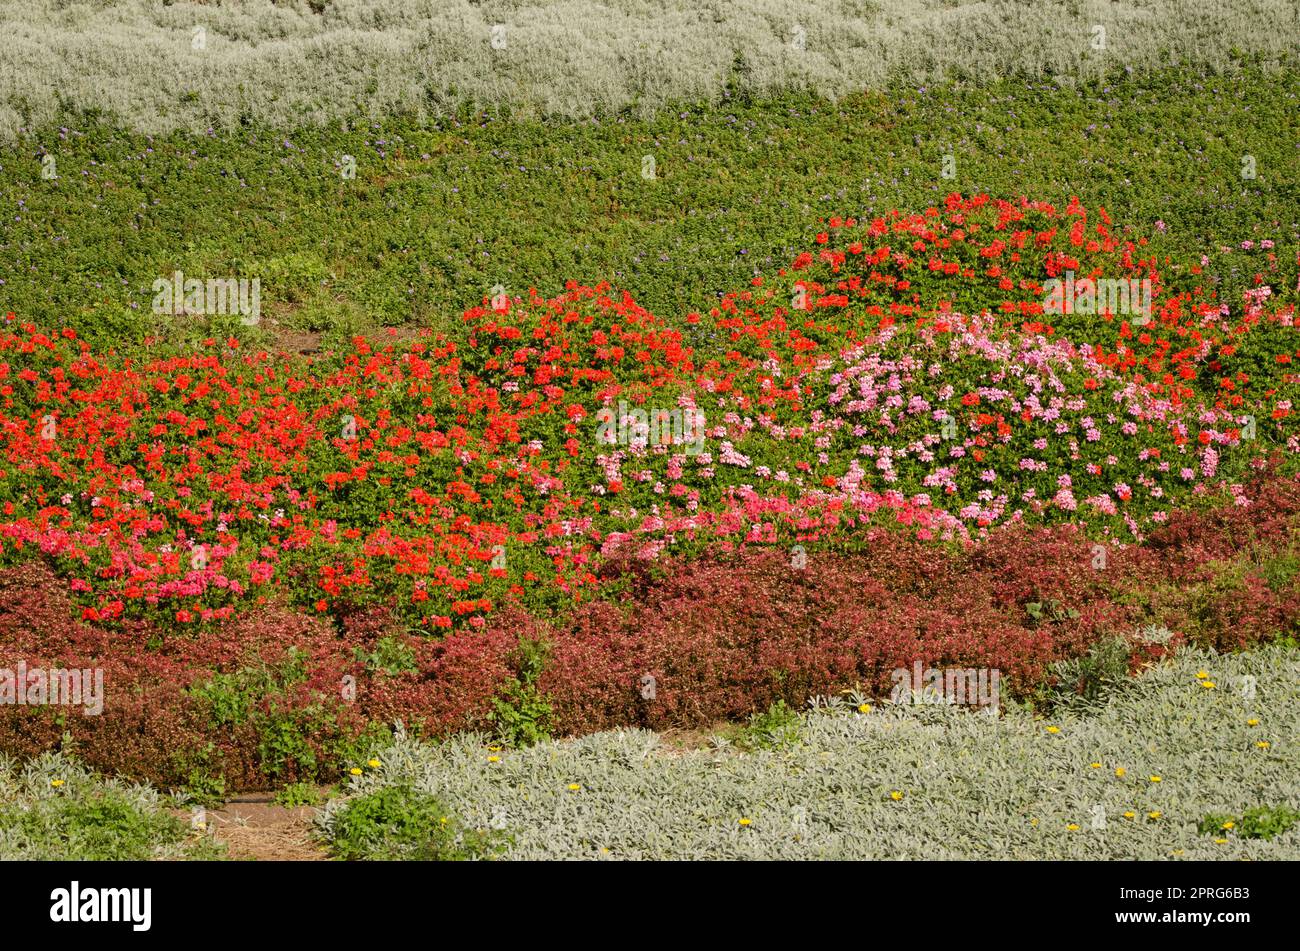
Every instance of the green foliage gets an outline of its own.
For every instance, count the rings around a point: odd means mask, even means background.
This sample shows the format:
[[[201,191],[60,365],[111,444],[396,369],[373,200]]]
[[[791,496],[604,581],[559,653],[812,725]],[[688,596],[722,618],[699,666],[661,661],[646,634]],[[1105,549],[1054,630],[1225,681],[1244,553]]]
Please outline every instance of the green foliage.
[[[712,305],[718,293],[787,265],[822,217],[931,206],[946,189],[1105,205],[1121,225],[1163,223],[1146,248],[1160,261],[1187,261],[1248,238],[1272,240],[1287,269],[1275,292],[1290,295],[1297,273],[1295,66],[1259,68],[1295,54],[1287,3],[1228,0],[1211,16],[1182,17],[1172,0],[1111,15],[1109,60],[1134,74],[1116,75],[1086,44],[1091,22],[1075,1],[1011,5],[904,0],[899,9],[812,0],[807,49],[792,55],[783,13],[770,5],[614,2],[564,16],[607,25],[589,40],[610,64],[574,78],[567,64],[572,35],[536,6],[518,5],[510,25],[532,30],[531,42],[500,51],[513,81],[501,84],[497,57],[481,54],[489,20],[468,0],[431,11],[446,65],[428,70],[428,26],[413,27],[397,0],[358,0],[366,15],[320,17],[325,0],[283,7],[272,20],[283,55],[259,64],[245,54],[271,21],[228,4],[204,8],[213,43],[202,71],[171,19],[142,1],[69,13],[60,0],[0,12],[12,41],[0,49],[0,72],[18,79],[0,97],[0,160],[0,202],[14,210],[0,230],[0,311],[152,357],[158,337],[179,348],[208,336],[315,349],[382,326],[419,325],[459,332],[456,315],[495,286],[555,294],[568,278],[607,278],[667,318]],[[1078,763],[1042,749],[1027,710],[991,727],[934,710],[946,733],[906,711],[807,720],[781,702],[752,718],[736,742],[744,751],[783,751],[796,777],[761,771],[750,756],[653,761],[634,735],[550,745],[552,704],[537,688],[548,647],[527,641],[489,717],[509,746],[500,787],[475,772],[481,758],[421,750],[465,810],[502,802],[527,819],[520,855],[586,855],[601,840],[632,854],[785,856],[812,840],[773,811],[737,835],[736,818],[801,795],[821,810],[822,851],[853,853],[864,833],[885,854],[1040,855],[1080,848],[1014,824],[1028,815],[1068,817],[1112,791],[1077,785]],[[1088,737],[1066,751],[1138,763],[1157,745],[1186,770],[1181,819],[1189,826],[1205,770],[1273,790],[1296,775],[1289,749],[1245,761],[1232,751],[1238,722],[1207,706],[1227,693],[1189,692],[1160,673],[1153,695],[1131,696],[1128,645],[1117,638],[1053,669],[1059,688],[1038,698],[1040,709],[1090,716]],[[190,849],[157,801],[47,762],[0,776],[0,856],[147,857]],[[324,772],[373,747],[383,728],[356,740],[340,736],[331,707],[302,701],[303,657],[217,674],[193,687],[213,731],[251,730],[264,771],[284,779]],[[332,842],[343,857],[468,858],[492,855],[506,840],[466,828],[412,779],[350,798],[333,815]],[[152,316],[151,282],[174,271],[261,278],[267,319],[256,329],[226,318]],[[226,793],[211,750],[183,764],[188,799],[211,804]],[[1235,821],[1242,839],[1272,840],[1296,822],[1293,810],[1249,808]],[[394,676],[415,669],[415,653],[398,638],[383,638],[356,659]],[[1227,576],[1207,586],[1190,622],[1211,630],[1245,581]],[[1107,839],[1108,854],[1162,858],[1169,844],[1148,826]],[[370,481],[339,490],[331,502],[379,516],[389,499]],[[1210,276],[1223,300],[1237,301],[1256,269],[1238,258]],[[606,782],[619,812],[602,813],[569,784],[588,767]],[[1258,380],[1279,372],[1270,349],[1249,342],[1231,368]],[[1300,558],[1292,553],[1258,566],[1272,591],[1294,586]],[[1039,624],[1078,619],[1079,611],[1051,600],[1024,605]],[[322,42],[355,50],[357,62],[302,64]],[[941,43],[989,40],[960,62],[934,47]],[[314,554],[285,554],[285,568],[315,574]],[[298,781],[281,791],[287,805],[315,792]],[[341,155],[357,156],[356,179],[339,176]],[[40,177],[44,153],[58,159],[58,179]],[[958,178],[938,180],[944,155],[954,156]],[[1244,155],[1258,162],[1258,178],[1240,177]],[[81,777],[55,788],[46,768]],[[641,175],[644,154],[656,158],[655,177]],[[1194,279],[1171,264],[1170,286]],[[685,329],[688,344],[703,347],[702,330]],[[1295,651],[1296,637],[1279,632],[1278,646]],[[507,122],[479,110],[505,106]],[[525,777],[535,798],[516,798]]]
[[[372,722],[360,737],[339,731],[336,710],[322,701],[304,703],[293,692],[306,678],[303,655],[291,650],[284,661],[275,666],[246,666],[230,673],[219,673],[191,687],[189,692],[205,702],[211,729],[220,730],[247,726],[255,732],[259,767],[272,778],[310,778],[334,772],[341,765],[358,757],[368,748],[384,743],[388,734],[382,724]],[[385,655],[391,663],[392,651]]]
[[[27,859],[97,861],[141,861],[162,858],[222,858],[224,850],[208,838],[193,836],[187,825],[168,810],[169,803],[151,789],[97,778],[73,759],[59,754],[48,754],[19,767],[9,759],[0,759],[0,860]]]
[[[119,344],[153,333],[177,345],[230,332],[252,343],[271,335],[287,346],[305,346],[293,334],[321,334],[310,346],[325,348],[355,333],[389,323],[454,328],[459,314],[500,284],[512,295],[558,293],[568,279],[608,279],[653,312],[668,317],[711,306],[718,293],[745,286],[757,270],[771,275],[808,244],[819,216],[879,214],[890,208],[924,209],[950,189],[1067,202],[1071,195],[1151,237],[1146,253],[1184,263],[1252,237],[1275,240],[1278,260],[1292,269],[1297,247],[1294,195],[1298,174],[1296,110],[1287,108],[1295,72],[1205,76],[1196,70],[1174,69],[1102,82],[995,81],[972,87],[897,86],[889,95],[853,95],[833,102],[793,91],[712,105],[691,99],[655,117],[591,123],[523,120],[423,124],[391,115],[357,129],[308,126],[287,134],[255,123],[234,133],[146,138],[107,124],[76,123],[76,134],[40,136],[58,156],[59,181],[43,181],[31,145],[0,150],[0,203],[23,210],[4,223],[6,244],[22,253],[0,258],[0,307],[49,327],[72,326],[85,337]],[[154,317],[152,282],[179,269],[197,275],[261,278],[264,317],[258,329],[198,317]],[[1256,269],[1245,262],[1216,275],[1223,300],[1235,300]],[[358,157],[357,178],[342,180],[337,162],[344,153]],[[949,149],[958,165],[956,180],[939,179],[940,161]],[[1256,158],[1260,176],[1242,180],[1240,156]],[[1173,266],[1163,277],[1174,285],[1201,280]],[[657,178],[640,176],[645,154],[656,157]],[[1168,182],[1188,180],[1199,187],[1171,190]]]
[[[277,804],[290,808],[319,805],[323,800],[322,792],[314,785],[306,782],[295,782],[287,785],[276,792],[274,800]]]
[[[738,742],[742,748],[775,750],[791,746],[799,741],[802,719],[798,711],[788,707],[784,700],[778,700],[764,712],[752,715]]]
[[[1046,711],[1061,711],[1068,710],[1079,713],[1094,712],[1104,706],[1118,693],[1131,688],[1134,682],[1129,675],[1129,670],[1132,647],[1125,638],[1113,637],[1099,642],[1091,646],[1087,654],[1051,665],[1045,684],[1033,697],[1035,706]]]
[[[60,858],[82,860],[142,860],[150,858],[157,843],[175,844],[184,835],[184,828],[178,820],[158,813],[144,814],[116,794],[100,792],[55,808],[21,811],[0,808],[0,834],[10,834],[31,840],[42,839],[60,851]]]
[[[312,739],[316,734],[317,722],[325,713],[318,707],[297,708],[291,712],[276,712],[264,718],[260,726],[257,750],[261,767],[269,776],[278,777],[292,770],[296,774],[314,775],[320,766]]]
[[[206,704],[210,725],[214,729],[238,726],[249,720],[263,700],[305,680],[305,659],[300,653],[291,650],[281,664],[274,667],[263,665],[242,667],[230,673],[215,673],[208,679],[191,686],[189,692]]]
[[[1242,838],[1269,840],[1288,831],[1300,821],[1300,812],[1286,805],[1272,807],[1260,806],[1247,810],[1240,816],[1208,814],[1198,822],[1198,831],[1204,835],[1212,834],[1223,837],[1233,834]]]
[[[1237,821],[1235,817],[1229,815],[1210,813],[1201,818],[1197,825],[1198,832],[1203,835],[1215,834],[1221,836],[1228,832]]]
[[[211,742],[199,747],[176,750],[171,753],[169,774],[184,777],[176,794],[180,801],[189,804],[212,806],[224,801],[227,789],[226,779],[221,768],[217,745]],[[65,748],[64,752],[71,752]]]
[[[201,805],[210,806],[223,802],[226,794],[226,781],[224,776],[196,766],[188,773],[181,794],[186,801]]]
[[[529,746],[549,737],[553,708],[548,699],[539,693],[535,686],[512,680],[503,687],[501,695],[492,698],[492,709],[487,716],[503,743],[514,747]]]
[[[364,859],[380,860],[451,861],[492,858],[507,844],[505,838],[493,830],[469,830],[435,797],[414,791],[410,786],[389,785],[354,798],[334,817],[330,847],[338,857],[349,860]]]
[[[550,737],[553,707],[548,698],[538,691],[537,682],[544,668],[550,649],[545,642],[523,639],[513,657],[516,675],[502,687],[500,694],[492,698],[492,709],[487,716],[502,742],[509,746],[520,747],[530,746]]]
[[[1260,576],[1264,578],[1270,589],[1274,591],[1280,591],[1291,585],[1296,577],[1300,572],[1300,551],[1292,550],[1277,555],[1262,562],[1258,569]]]
[[[1247,838],[1271,839],[1290,830],[1300,821],[1300,811],[1284,805],[1272,807],[1259,806],[1245,811],[1242,816],[1238,828],[1240,835]]]
[[[1029,617],[1038,622],[1045,621],[1058,622],[1078,619],[1080,613],[1075,609],[1064,606],[1057,599],[1052,599],[1046,602],[1030,602],[1025,605],[1025,610]]]
[[[368,652],[359,647],[354,651],[357,659],[364,662],[368,671],[382,670],[390,675],[419,671],[415,652],[413,648],[399,639],[391,636],[377,639],[374,649]]]

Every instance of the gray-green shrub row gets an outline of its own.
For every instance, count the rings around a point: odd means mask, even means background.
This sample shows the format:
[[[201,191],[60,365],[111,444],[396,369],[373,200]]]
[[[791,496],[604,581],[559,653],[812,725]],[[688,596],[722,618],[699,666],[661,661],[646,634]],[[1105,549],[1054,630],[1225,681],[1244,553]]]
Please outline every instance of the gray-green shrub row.
[[[669,751],[649,732],[606,733],[519,750],[489,750],[483,737],[466,736],[439,746],[404,740],[382,754],[382,765],[352,780],[348,797],[332,800],[320,817],[326,836],[347,804],[390,784],[433,795],[468,829],[499,828],[513,839],[506,858],[675,859],[1295,859],[1300,857],[1300,827],[1268,840],[1198,834],[1197,823],[1208,814],[1239,815],[1256,806],[1300,805],[1300,752],[1296,747],[1297,704],[1300,700],[1300,653],[1277,646],[1251,653],[1220,657],[1191,650],[1153,670],[1091,718],[1039,719],[1013,710],[996,719],[957,708],[880,706],[861,714],[852,701],[806,715],[795,744],[741,754],[733,748]]]
[[[248,120],[290,127],[359,115],[442,115],[466,105],[507,107],[531,115],[582,116],[630,107],[647,114],[671,102],[717,101],[728,87],[762,96],[800,88],[833,97],[893,83],[929,84],[951,77],[983,80],[1010,75],[1076,77],[1183,62],[1224,70],[1247,56],[1273,62],[1296,55],[1300,23],[1291,0],[1152,0],[1126,4],[1086,0],[671,0],[486,0],[255,0],[238,4],[25,0],[0,7],[0,139],[90,109],[141,132],[194,131]]]

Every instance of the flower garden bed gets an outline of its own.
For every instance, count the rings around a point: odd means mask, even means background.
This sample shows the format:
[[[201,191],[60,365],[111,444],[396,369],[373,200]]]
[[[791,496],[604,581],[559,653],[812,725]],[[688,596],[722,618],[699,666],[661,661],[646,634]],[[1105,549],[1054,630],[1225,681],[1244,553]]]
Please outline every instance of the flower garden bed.
[[[570,285],[560,297],[496,297],[467,310],[458,332],[372,340],[312,360],[255,349],[225,327],[192,353],[152,340],[121,350],[83,344],[74,331],[14,322],[0,338],[0,663],[104,668],[107,700],[102,717],[17,705],[0,708],[0,748],[26,753],[65,745],[94,766],[167,783],[253,785],[330,775],[396,718],[428,735],[513,722],[565,733],[632,725],[688,727],[848,687],[884,690],[891,670],[920,661],[1001,668],[1014,695],[1031,695],[1053,663],[1152,623],[1205,646],[1229,648],[1297,633],[1296,532],[1296,264],[1263,239],[1224,249],[1220,260],[1160,262],[1101,209],[952,195],[930,210],[827,222],[814,247],[706,311],[664,320],[607,286]],[[1052,307],[1052,280],[1137,282],[1151,295],[1149,313],[1099,313],[1081,297]],[[704,420],[698,434],[655,444],[600,425],[637,412]],[[1240,299],[1220,299],[1218,273],[1247,268],[1255,275]],[[658,684],[651,702],[637,688],[648,673]]]

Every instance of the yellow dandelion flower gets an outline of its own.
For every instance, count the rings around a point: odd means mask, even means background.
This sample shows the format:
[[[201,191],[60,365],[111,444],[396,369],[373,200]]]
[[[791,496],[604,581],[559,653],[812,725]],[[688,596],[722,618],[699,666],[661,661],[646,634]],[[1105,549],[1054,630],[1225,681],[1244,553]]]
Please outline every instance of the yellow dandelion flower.
[[[495,763],[500,761],[500,757],[495,755],[487,757],[487,762],[491,763]]]
[[[374,769],[378,769],[381,765],[381,761],[377,758],[373,758],[368,761],[367,765]]]
[[[1153,810],[1147,814],[1148,818],[1154,820],[1158,820],[1162,816],[1161,812],[1157,810]]]
[[[747,817],[743,817],[738,820],[738,824],[743,827],[747,827],[752,824],[752,820]]]
[[[1206,689],[1214,689],[1216,685],[1213,681],[1202,681],[1201,686]]]
[[[1130,810],[1123,813],[1123,817],[1130,820],[1136,818],[1136,813]]]
[[[1069,823],[1066,827],[1068,831],[1076,831],[1080,828],[1078,824],[1074,823]]]
[[[1263,749],[1268,749],[1270,746],[1270,742],[1265,740],[1261,740],[1256,742],[1256,747]]]
[[[582,788],[580,783],[572,783],[567,787],[571,791],[578,791]]]
[[[1060,726],[1053,725],[1046,727],[1046,732],[1050,734],[1056,734],[1060,732]]]
[[[1198,680],[1204,680],[1209,678],[1209,673],[1203,670],[1199,670],[1195,675]]]
[[[51,786],[54,788],[58,788],[64,785],[65,781],[62,779],[55,779],[51,781]]]
[[[1216,844],[1227,844],[1229,840],[1225,838],[1217,838],[1213,840]]]
[[[449,822],[449,817],[444,816],[440,818],[440,824],[445,825]]]
[[[890,798],[894,801],[900,801],[904,798],[904,794],[900,791],[895,790],[890,792]]]
[[[1090,768],[1094,769],[1098,769],[1102,768],[1102,763],[1098,762],[1094,762],[1090,764]]]
[[[358,767],[354,767],[349,770],[350,775],[357,776],[362,775],[362,769]]]
[[[1030,820],[1030,825],[1033,827],[1037,827],[1040,821],[1035,817]]]
[[[1227,820],[1222,825],[1222,829],[1226,830],[1230,830],[1235,827],[1235,822],[1231,820]]]
[[[1119,778],[1123,778],[1126,774],[1127,770],[1123,767],[1117,767],[1114,772],[1115,776]]]
[[[1256,718],[1251,718],[1246,721],[1248,726],[1254,727],[1259,725],[1260,721]]]
[[[1157,783],[1162,781],[1162,777],[1155,775],[1151,775],[1149,778],[1150,782]]]
[[[863,714],[868,713],[872,710],[871,704],[863,703],[858,707],[858,711]]]
[[[1184,854],[1184,849],[1176,849],[1171,852],[1171,856],[1180,856]]]

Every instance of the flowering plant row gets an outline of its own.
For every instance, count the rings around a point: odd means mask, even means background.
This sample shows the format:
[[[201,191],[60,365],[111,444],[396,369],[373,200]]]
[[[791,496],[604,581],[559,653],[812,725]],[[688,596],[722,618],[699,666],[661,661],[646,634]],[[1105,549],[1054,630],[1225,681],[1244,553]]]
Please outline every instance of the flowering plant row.
[[[378,343],[355,338],[351,351],[312,362],[213,338],[199,353],[170,353],[151,340],[139,351],[95,353],[74,335],[20,324],[0,337],[0,563],[44,557],[68,583],[87,622],[161,618],[182,626],[222,620],[280,590],[300,605],[338,618],[379,603],[425,631],[480,625],[503,598],[581,601],[597,586],[597,564],[613,555],[689,554],[711,544],[804,546],[887,521],[928,539],[968,541],[1004,524],[1082,523],[1100,541],[1137,541],[1189,499],[1221,497],[1250,506],[1244,485],[1272,452],[1292,463],[1300,453],[1293,413],[1300,348],[1288,268],[1268,242],[1232,250],[1259,270],[1242,300],[1219,300],[1205,260],[1184,269],[1143,256],[1144,242],[1120,235],[1104,211],[952,195],[941,207],[861,221],[834,219],[792,266],[673,324],[606,287],[571,284],[556,298],[500,296],[465,311],[461,333]],[[1134,314],[1096,313],[1102,280],[1144,286]]]

